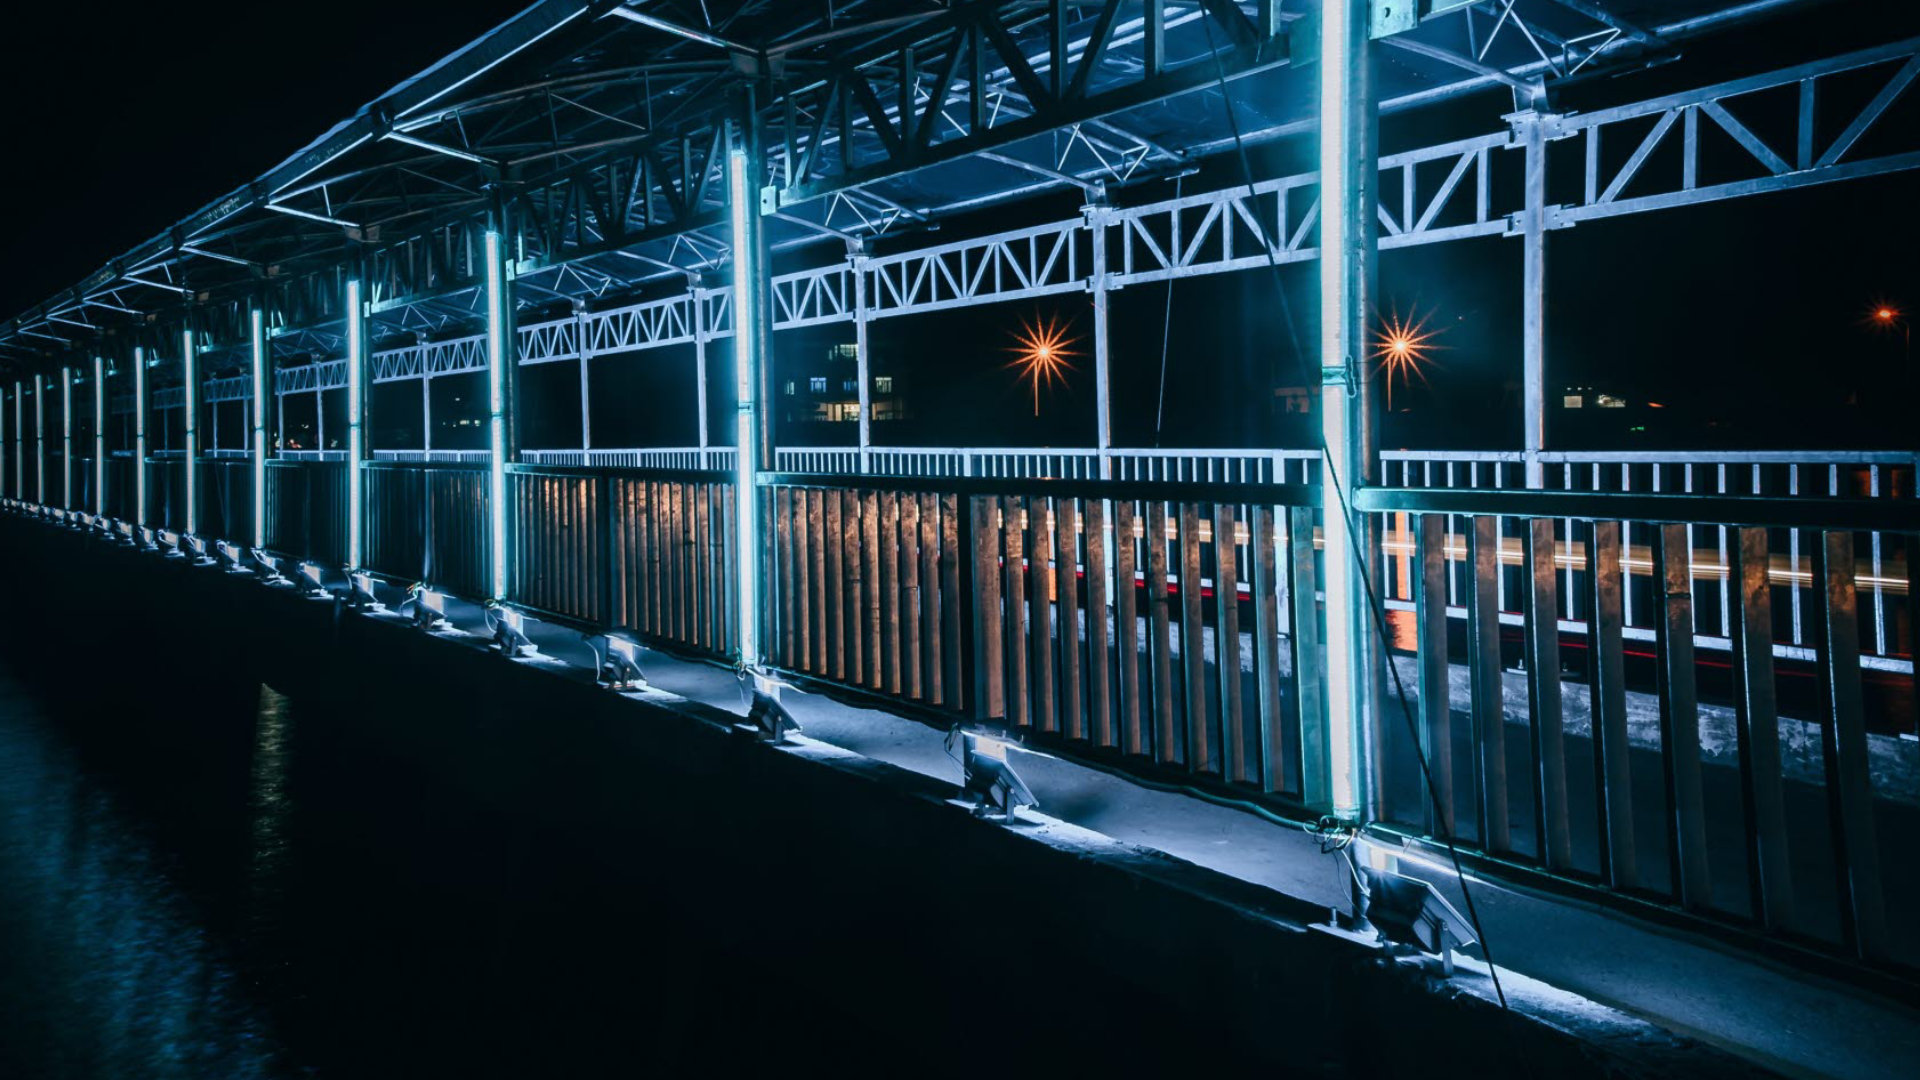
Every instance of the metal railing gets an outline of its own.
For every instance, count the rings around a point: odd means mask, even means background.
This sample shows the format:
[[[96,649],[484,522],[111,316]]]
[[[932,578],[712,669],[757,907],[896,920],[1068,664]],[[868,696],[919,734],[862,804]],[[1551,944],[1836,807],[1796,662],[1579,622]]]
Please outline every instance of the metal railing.
[[[1689,911],[1835,944],[1871,962],[1892,958],[1885,886],[1894,879],[1902,904],[1915,895],[1910,875],[1885,876],[1875,818],[1914,810],[1913,677],[1871,680],[1862,665],[1856,538],[1920,533],[1920,502],[1905,500],[1375,488],[1355,496],[1363,513],[1409,515],[1415,615],[1403,638],[1418,734],[1389,729],[1376,764],[1381,816],[1432,832],[1443,824],[1487,854],[1623,893],[1653,893]],[[1703,666],[1696,653],[1693,559],[1700,529],[1730,530],[1731,667]],[[1785,531],[1803,532],[1811,550],[1813,643],[1806,671],[1776,664],[1774,603],[1779,571],[1772,552]],[[1649,535],[1652,649],[1628,648],[1626,599],[1631,589],[1629,526]],[[1562,620],[1561,569],[1576,562],[1585,571],[1579,587],[1590,619],[1577,628]],[[1453,597],[1464,601],[1465,679],[1455,676],[1449,631]],[[1502,567],[1501,521],[1517,522],[1522,556],[1516,575]],[[1519,606],[1519,642],[1503,641],[1501,580]],[[1426,754],[1438,798],[1427,801],[1413,751]]]
[[[469,597],[487,596],[490,564],[490,542],[487,511],[488,472],[485,466],[448,463],[410,464],[375,462],[366,466],[366,562],[369,569],[411,581],[424,581]]]
[[[523,462],[532,465],[700,471],[717,471],[732,470],[736,457],[732,447],[662,447],[657,448],[601,449],[584,450],[568,449],[524,450],[520,455]]]
[[[779,472],[921,477],[967,477],[1101,479],[1103,460],[1111,479],[1170,482],[1310,483],[1318,480],[1318,450],[1151,449],[1099,450],[1082,448],[871,447],[863,454],[858,447],[786,447],[775,450],[775,465]]]

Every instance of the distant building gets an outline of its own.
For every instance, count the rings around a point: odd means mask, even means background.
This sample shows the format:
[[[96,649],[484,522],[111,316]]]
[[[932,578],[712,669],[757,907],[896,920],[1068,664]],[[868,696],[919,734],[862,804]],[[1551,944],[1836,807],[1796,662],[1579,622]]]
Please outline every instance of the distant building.
[[[1565,386],[1561,392],[1561,408],[1566,409],[1599,408],[1626,408],[1628,403],[1625,398],[1601,391],[1592,386]]]
[[[783,421],[790,423],[822,423],[833,424],[858,422],[859,415],[858,352],[854,344],[837,344],[826,350],[817,361],[786,377],[778,390]],[[880,422],[908,419],[909,415],[901,377],[889,374],[873,376],[870,391],[872,420]]]

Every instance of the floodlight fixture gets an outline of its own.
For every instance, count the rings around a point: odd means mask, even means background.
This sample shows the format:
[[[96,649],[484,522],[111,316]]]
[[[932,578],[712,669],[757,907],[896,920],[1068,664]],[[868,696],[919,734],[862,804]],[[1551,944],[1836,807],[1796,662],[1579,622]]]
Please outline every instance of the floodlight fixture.
[[[446,613],[446,598],[445,594],[422,583],[417,583],[409,588],[408,599],[402,606],[402,613],[409,616],[414,627],[424,632],[431,632],[442,629],[449,625]]]
[[[641,646],[632,640],[609,634],[600,639],[600,646],[594,648],[598,660],[597,681],[616,692],[648,687],[648,683],[639,664]],[[594,645],[593,639],[589,639],[590,646]]]
[[[297,569],[302,589],[311,597],[324,597],[331,596],[331,592],[324,583],[324,568],[319,564],[310,560],[301,560]]]
[[[219,559],[232,571],[240,572],[244,571],[245,551],[239,545],[223,539],[218,541],[216,547]]]
[[[744,702],[748,705],[747,726],[763,741],[776,745],[784,743],[787,733],[800,733],[801,727],[781,702],[781,691],[789,685],[763,672],[743,668],[739,673],[739,687]]]
[[[152,550],[158,548],[155,531],[152,527],[140,524],[137,528],[138,539],[137,546],[144,550]]]
[[[1381,868],[1367,867],[1363,871],[1368,894],[1367,917],[1390,952],[1394,946],[1414,949],[1433,958],[1440,974],[1449,978],[1453,972],[1453,948],[1471,946],[1477,942],[1470,923],[1428,882]]]
[[[489,602],[486,609],[487,622],[492,634],[492,645],[506,658],[517,658],[535,649],[526,632],[527,618],[522,612],[497,602]]]
[[[206,539],[195,534],[188,533],[181,536],[181,540],[185,542],[186,552],[197,562],[212,562]]]
[[[349,573],[349,605],[356,610],[365,611],[380,611],[385,609],[385,605],[379,601],[377,592],[378,580],[372,573],[364,570],[354,570]]]
[[[992,725],[956,725],[947,736],[947,750],[951,756],[957,743],[962,774],[962,792],[975,800],[974,815],[983,816],[990,810],[998,810],[1006,823],[1016,822],[1019,807],[1038,807],[1038,799],[1010,764],[1009,751],[1019,743],[1002,729]]]
[[[263,583],[271,585],[291,584],[283,572],[281,560],[262,547],[256,547],[252,551],[253,560]]]

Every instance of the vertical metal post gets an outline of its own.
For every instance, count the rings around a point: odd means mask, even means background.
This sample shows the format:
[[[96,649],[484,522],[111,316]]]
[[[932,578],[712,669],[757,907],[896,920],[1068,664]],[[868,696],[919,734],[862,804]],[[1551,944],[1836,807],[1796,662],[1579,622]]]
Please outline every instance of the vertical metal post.
[[[6,439],[7,435],[5,411],[6,393],[4,386],[0,386],[0,494],[7,494],[18,498],[17,488],[9,490],[6,478]],[[18,452],[16,446],[15,457],[17,462]],[[17,425],[15,425],[15,436],[17,439]]]
[[[423,456],[430,460],[433,447],[432,441],[431,374],[423,370],[421,380],[421,407],[423,430]]]
[[[13,415],[15,456],[14,461],[14,498],[25,500],[24,471],[25,443],[24,436],[24,383],[17,380],[14,385],[14,410]]]
[[[489,435],[489,480],[488,491],[490,555],[489,591],[491,599],[504,599],[508,589],[508,549],[506,465],[512,450],[509,409],[509,381],[516,358],[511,324],[510,277],[501,243],[505,222],[504,210],[496,210],[493,226],[485,236]]]
[[[184,464],[185,530],[189,535],[197,533],[197,468],[199,443],[197,425],[199,392],[197,356],[193,331],[190,326],[182,334]]]
[[[73,479],[72,460],[72,369],[64,365],[61,369],[62,405],[62,472],[61,507],[71,509],[73,505],[72,483]]]
[[[1323,483],[1325,590],[1327,619],[1328,791],[1331,812],[1345,820],[1359,820],[1368,804],[1368,758],[1376,652],[1371,643],[1365,594],[1356,575],[1371,572],[1367,522],[1349,514],[1352,490],[1368,481],[1373,467],[1371,403],[1362,368],[1366,312],[1375,272],[1376,107],[1372,97],[1368,27],[1370,5],[1362,0],[1322,0],[1319,157],[1323,209],[1319,269],[1321,313],[1322,421],[1328,475]]]
[[[44,433],[45,421],[44,408],[45,386],[44,377],[37,372],[33,378],[34,393],[35,467],[35,502],[43,505],[47,503],[45,476],[45,442]]]
[[[737,622],[741,664],[755,668],[760,662],[759,553],[758,493],[755,488],[758,470],[770,466],[770,445],[760,395],[770,339],[771,316],[764,237],[759,202],[764,160],[751,96],[747,97],[736,141],[729,151],[728,168],[735,344],[736,421],[734,436],[736,455],[736,522]]]
[[[588,338],[588,321],[585,312],[576,313],[576,336],[579,380],[582,465],[586,464],[586,452],[591,450],[589,361],[592,355]]]
[[[1091,271],[1089,286],[1091,292],[1093,325],[1092,342],[1096,397],[1097,450],[1100,479],[1111,479],[1112,445],[1110,379],[1109,292],[1107,266],[1107,223],[1110,210],[1103,199],[1083,208],[1087,227],[1090,231]]]
[[[146,432],[148,396],[145,348],[136,345],[134,352],[134,452],[133,469],[135,484],[133,517],[136,527],[145,525],[147,509]]]
[[[1544,472],[1540,454],[1545,448],[1547,434],[1545,369],[1546,355],[1546,176],[1545,117],[1537,113],[1524,113],[1515,120],[1524,149],[1524,204],[1520,222],[1523,245],[1523,327],[1522,331],[1523,367],[1523,441],[1526,487],[1543,488]]]
[[[94,500],[93,511],[97,517],[105,514],[107,465],[106,430],[107,416],[105,379],[106,375],[104,358],[96,355],[92,361],[93,412],[94,416],[93,433]]]
[[[365,318],[360,280],[355,276],[345,283],[346,343],[347,347],[346,370],[347,446],[346,450],[347,512],[346,563],[351,570],[361,568],[363,549],[363,464],[365,456],[364,416],[366,403],[363,366],[367,356]]]
[[[251,428],[249,446],[252,468],[253,546],[260,549],[266,547],[266,462],[269,449],[266,418],[268,413],[269,363],[264,330],[264,311],[256,306],[249,310],[249,334],[252,386]]]
[[[867,297],[867,258],[863,252],[856,251],[850,258],[854,290],[854,322],[856,342],[856,362],[858,386],[858,445],[859,471],[863,474],[870,472],[871,426],[871,374],[869,348]]]
[[[699,456],[702,468],[707,466],[707,450],[709,446],[706,348],[711,333],[707,323],[707,290],[696,285],[690,288],[694,342],[697,427],[697,444],[701,452]]]

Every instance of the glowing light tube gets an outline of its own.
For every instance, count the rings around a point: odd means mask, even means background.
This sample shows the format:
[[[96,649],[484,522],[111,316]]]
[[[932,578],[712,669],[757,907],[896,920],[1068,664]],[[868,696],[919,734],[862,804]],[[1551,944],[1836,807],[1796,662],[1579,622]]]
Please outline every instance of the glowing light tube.
[[[199,445],[197,430],[197,419],[199,392],[197,358],[193,333],[190,328],[183,331],[182,337],[183,349],[182,363],[183,367],[185,511],[185,531],[190,534],[197,533],[197,466]]]
[[[754,434],[756,373],[759,362],[755,306],[750,299],[759,268],[757,246],[753,241],[750,200],[752,187],[749,156],[738,147],[729,152],[728,169],[731,234],[736,393],[736,522],[737,622],[741,664],[749,668],[758,665],[757,538],[755,474],[756,450]]]
[[[504,599],[507,591],[507,544],[505,474],[506,441],[505,420],[505,386],[507,354],[504,285],[499,232],[490,229],[485,235],[487,328],[489,435],[490,464],[488,497],[491,550],[490,594],[493,599]]]
[[[360,281],[353,279],[346,282],[347,390],[347,494],[348,512],[347,535],[347,566],[358,569],[362,561],[363,430],[362,369],[364,358],[364,314],[362,309]]]
[[[94,514],[104,517],[106,505],[106,416],[105,363],[104,358],[97,356],[93,360],[94,436]]]
[[[266,418],[269,405],[266,378],[266,349],[263,311],[257,307],[250,311],[250,331],[252,390],[251,438],[250,446],[252,461],[253,546],[260,549],[266,547]]]

